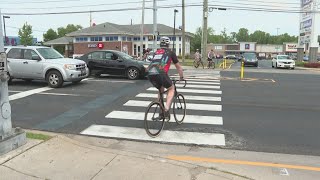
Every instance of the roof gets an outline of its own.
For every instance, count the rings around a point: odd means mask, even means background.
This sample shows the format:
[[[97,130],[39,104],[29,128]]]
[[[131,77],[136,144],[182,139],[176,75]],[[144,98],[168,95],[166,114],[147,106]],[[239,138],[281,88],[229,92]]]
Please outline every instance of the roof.
[[[101,24],[83,29],[67,34],[67,36],[73,37],[78,36],[98,35],[115,34],[140,35],[141,28],[141,24],[129,25],[120,25],[107,22],[102,24]],[[162,24],[158,24],[157,27],[158,32],[159,31],[160,35],[173,35],[174,28]],[[152,35],[153,33],[153,24],[145,24],[144,27],[144,34],[148,34]],[[176,35],[181,35],[182,31],[178,29],[176,29]],[[193,34],[188,32],[186,32],[187,37],[188,36],[193,36]]]
[[[45,42],[44,45],[60,45],[71,44],[73,42],[73,38],[71,37],[65,37],[67,36],[59,38],[49,41]]]

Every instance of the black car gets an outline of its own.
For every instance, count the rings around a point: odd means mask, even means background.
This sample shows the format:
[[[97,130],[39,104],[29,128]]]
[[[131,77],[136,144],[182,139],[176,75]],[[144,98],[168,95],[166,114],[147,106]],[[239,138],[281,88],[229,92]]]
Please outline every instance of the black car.
[[[143,64],[143,62],[137,60],[127,54],[124,53],[119,51],[109,50],[103,50],[99,51],[95,51],[88,53],[84,55],[79,58],[87,63],[90,73],[90,75],[94,75],[98,77],[102,74],[116,75],[128,77],[126,78],[130,79],[136,79],[141,78],[145,76],[145,68]]]
[[[242,56],[243,58],[242,59],[244,63],[244,66],[252,65],[253,66],[258,67],[258,61],[257,57],[255,53],[243,53]]]

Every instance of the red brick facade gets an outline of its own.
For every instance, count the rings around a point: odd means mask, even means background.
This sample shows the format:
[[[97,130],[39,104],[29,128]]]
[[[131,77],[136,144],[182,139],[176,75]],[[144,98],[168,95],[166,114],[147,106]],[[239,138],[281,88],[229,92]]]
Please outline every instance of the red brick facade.
[[[74,54],[85,54],[93,51],[100,50],[116,50],[121,51],[121,42],[119,41],[115,41],[117,42],[88,42],[74,43]],[[122,42],[122,47],[123,47],[127,46],[127,50],[129,55],[132,55],[132,42]],[[97,47],[88,47],[88,44],[99,44],[97,43],[101,43],[105,46],[101,49]]]

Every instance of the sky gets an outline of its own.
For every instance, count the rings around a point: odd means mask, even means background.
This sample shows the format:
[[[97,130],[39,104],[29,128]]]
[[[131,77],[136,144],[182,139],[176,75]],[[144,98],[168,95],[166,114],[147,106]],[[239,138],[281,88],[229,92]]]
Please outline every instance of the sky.
[[[272,12],[260,12],[248,11],[247,9],[258,8],[262,8],[286,10],[299,10],[299,0],[283,0],[279,1],[275,0],[209,0],[209,7],[226,7],[227,11],[215,10],[209,13],[208,22],[208,26],[213,28],[218,35],[225,27],[228,33],[236,31],[243,27],[248,29],[250,33],[260,29],[273,35],[277,35],[277,27],[279,34],[288,33],[291,35],[298,35],[299,31],[299,14],[294,13]],[[109,0],[0,0],[0,7],[3,14],[10,13],[33,13],[56,12],[85,11],[122,9],[129,8],[142,8],[142,0],[119,0],[115,1]],[[43,15],[10,15],[10,19],[6,19],[7,36],[18,36],[18,28],[21,28],[25,22],[33,26],[33,34],[40,42],[43,38],[43,34],[50,28],[56,29],[60,27],[64,27],[68,24],[78,24],[84,27],[89,27],[89,13],[84,14]],[[128,11],[106,12],[92,13],[92,19],[94,23],[98,24],[107,22],[119,24],[130,24],[132,19],[133,24],[141,24],[141,10]],[[182,24],[182,14],[181,7],[173,7],[181,4],[181,0],[157,0],[159,6],[166,6],[171,8],[162,8],[158,10],[158,23],[164,24],[173,27],[174,21],[174,9],[178,10],[176,21],[176,27]],[[203,11],[201,5],[204,0],[185,0],[186,6],[186,31],[194,33],[198,27],[202,27],[202,19]],[[153,12],[150,8],[145,10],[145,24],[153,24]],[[146,7],[152,7],[153,3],[148,0],[146,0]],[[247,10],[233,10],[240,7]],[[191,5],[199,5],[197,6],[189,6]]]

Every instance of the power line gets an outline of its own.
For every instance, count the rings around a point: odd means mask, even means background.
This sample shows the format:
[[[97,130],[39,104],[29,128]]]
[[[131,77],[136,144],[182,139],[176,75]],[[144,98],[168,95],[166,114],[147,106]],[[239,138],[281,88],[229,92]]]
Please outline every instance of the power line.
[[[46,32],[46,31],[34,29],[32,27],[32,31],[39,32]],[[14,29],[22,29],[17,27],[12,26],[6,26],[6,27]]]
[[[251,6],[255,6],[259,7],[261,6],[265,7],[265,6],[277,8],[283,8],[283,6],[277,5],[272,5],[260,4],[244,3],[237,3],[237,5]],[[287,6],[286,8],[300,9],[298,10],[302,9],[298,6]],[[223,3],[227,3],[224,1],[211,1],[208,3],[220,3],[218,4]],[[248,2],[250,2],[249,0]]]
[[[82,1],[80,0],[50,0],[48,1],[37,1],[27,2],[23,1],[17,2],[12,2],[12,1],[5,3],[7,2],[1,2],[1,4],[10,4],[8,5],[13,4],[40,4],[47,3],[58,2],[62,2],[71,1],[69,2],[74,1],[72,2],[77,1]]]
[[[57,12],[53,12],[33,13],[4,13],[2,14],[9,15],[49,15],[68,14],[81,14],[93,12],[97,13],[102,12],[113,12],[130,11],[141,10],[141,7],[134,7],[136,8],[131,8],[113,9],[95,10],[77,11]],[[294,10],[286,9],[282,9],[264,8],[248,7],[221,5],[217,4],[213,4],[209,6],[222,8],[226,8],[230,10],[243,10],[252,11],[271,12],[291,13],[301,13],[310,12],[308,11]],[[169,9],[180,7],[182,6],[179,4],[172,4],[170,5],[161,6],[157,7],[160,9],[171,8]],[[188,7],[201,7],[204,5],[200,4],[189,4],[185,6]],[[147,7],[144,9],[153,9],[153,7]],[[314,11],[312,12],[319,13],[319,11],[318,11]]]
[[[288,5],[292,4],[290,5],[300,5],[301,3],[288,2],[284,2],[268,1],[252,0],[246,0],[246,2],[260,3],[271,4],[277,4]],[[244,2],[242,1],[244,0],[231,0],[233,1],[228,3],[234,3],[234,1]],[[229,2],[223,1],[227,3]],[[216,1],[211,1],[214,2]]]
[[[50,7],[46,7],[30,8],[2,8],[5,9],[68,9],[72,8],[87,7],[91,7],[104,6],[109,5],[107,6],[114,5],[131,4],[135,4],[142,3],[142,1],[129,1],[129,2],[113,3],[105,3],[90,5],[84,5],[68,6],[64,6]],[[147,0],[149,1],[144,1],[147,2],[154,2],[151,0]],[[157,0],[160,1],[170,1],[168,0]]]

